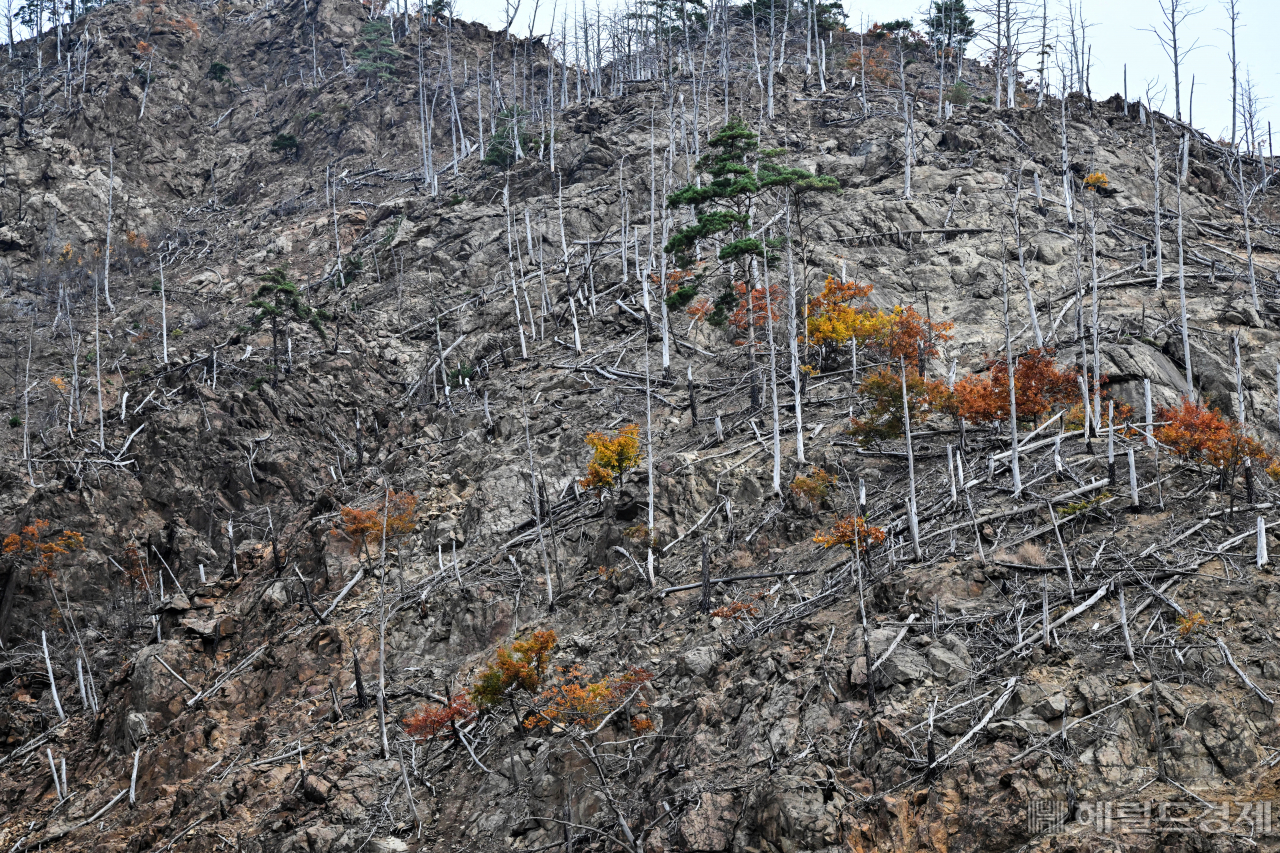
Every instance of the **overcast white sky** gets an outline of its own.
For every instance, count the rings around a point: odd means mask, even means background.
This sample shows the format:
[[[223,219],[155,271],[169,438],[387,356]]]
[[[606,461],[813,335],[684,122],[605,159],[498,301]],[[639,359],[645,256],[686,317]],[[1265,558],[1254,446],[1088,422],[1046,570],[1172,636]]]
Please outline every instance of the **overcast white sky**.
[[[1096,99],[1103,99],[1122,90],[1124,68],[1127,63],[1130,99],[1146,91],[1148,82],[1166,93],[1163,111],[1173,115],[1172,67],[1154,34],[1146,30],[1157,25],[1161,14],[1158,0],[1078,0],[1086,21],[1092,25],[1088,35],[1093,46],[1091,88]],[[1203,9],[1180,30],[1180,42],[1199,42],[1199,47],[1187,57],[1182,90],[1184,117],[1187,109],[1191,77],[1196,76],[1192,119],[1195,125],[1216,136],[1229,137],[1231,112],[1228,22],[1221,0],[1198,0],[1187,8]],[[1280,2],[1276,0],[1240,0],[1243,28],[1238,32],[1237,47],[1242,65],[1247,67],[1263,105],[1263,119],[1278,115],[1274,95],[1280,82],[1280,52],[1273,43],[1280,28]],[[925,7],[921,0],[844,0],[852,28],[864,16],[867,22],[891,20]],[[506,0],[457,0],[459,17],[501,27]],[[521,14],[515,29],[522,34],[528,32],[528,14],[535,0],[522,0]],[[550,10],[555,0],[542,0],[537,32],[548,30]],[[1058,0],[1049,0],[1049,17],[1061,14],[1066,5]],[[581,0],[570,0],[571,5],[581,6]],[[918,12],[912,16],[918,21],[923,17]],[[1274,130],[1280,137],[1280,122]],[[606,7],[611,0],[600,0]]]

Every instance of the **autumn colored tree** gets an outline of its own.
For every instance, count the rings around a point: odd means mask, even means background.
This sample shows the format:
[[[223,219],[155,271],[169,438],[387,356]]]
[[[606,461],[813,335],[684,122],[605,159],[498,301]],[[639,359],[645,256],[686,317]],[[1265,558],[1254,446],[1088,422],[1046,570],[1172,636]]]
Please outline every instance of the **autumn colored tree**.
[[[1070,403],[1079,396],[1076,371],[1059,367],[1054,358],[1055,352],[1052,348],[1030,349],[1016,360],[1014,371],[1014,387],[1018,417],[1035,422],[1058,406]],[[994,423],[1008,418],[1010,407],[1007,360],[1000,355],[985,358],[987,369],[984,373],[968,376],[956,383],[950,409],[952,413],[972,423]]]
[[[874,350],[879,349],[891,359],[935,358],[940,355],[937,343],[952,339],[950,332],[954,329],[954,323],[947,321],[935,322],[918,313],[914,307],[897,305],[889,312],[878,312],[875,324],[865,343]]]
[[[830,276],[826,279],[822,292],[809,301],[807,337],[810,343],[821,346],[830,345],[840,346],[846,343],[857,334],[863,313],[853,303],[869,296],[873,289],[873,285],[840,281]]]
[[[1208,463],[1226,477],[1233,477],[1237,468],[1247,459],[1252,460],[1265,469],[1271,463],[1271,456],[1260,442],[1244,434],[1241,423],[1201,404],[1184,398],[1177,406],[1159,408],[1158,418],[1167,423],[1155,429],[1154,435],[1157,440],[1171,448],[1173,452],[1185,461]]]
[[[480,708],[492,706],[508,695],[508,691],[518,688],[532,694],[538,690],[546,674],[551,650],[555,647],[557,640],[555,630],[538,630],[527,640],[513,642],[510,647],[499,647],[495,659],[482,670],[471,688],[469,699]]]
[[[601,432],[589,433],[584,440],[594,451],[592,460],[588,464],[587,476],[579,480],[579,486],[598,492],[607,489],[619,488],[623,477],[627,471],[640,463],[640,431],[637,423],[620,428],[614,436]]]
[[[453,697],[446,706],[424,705],[401,721],[406,734],[420,741],[453,738],[457,732],[454,726],[464,724],[473,718],[479,710],[467,694],[460,694]]]
[[[945,321],[935,322],[920,314],[914,307],[898,305],[887,311],[865,304],[854,306],[854,302],[870,295],[873,286],[839,281],[829,276],[822,292],[809,301],[808,339],[811,343],[827,347],[840,347],[853,340],[876,356],[894,361],[900,358],[915,361],[939,357],[938,343],[952,339],[953,322]]]
[[[853,417],[849,432],[865,444],[897,437],[904,434],[902,376],[888,369],[883,369],[864,380],[860,389],[867,403],[863,417]],[[924,379],[914,368],[909,368],[906,375],[907,407],[913,427],[920,425],[931,413],[949,408],[950,392],[944,382]]]
[[[756,605],[741,601],[732,601],[709,611],[709,616],[737,621],[758,615],[759,609]]]
[[[829,533],[818,532],[814,537],[815,542],[827,548],[842,546],[852,550],[856,547],[864,553],[868,552],[871,546],[882,543],[886,537],[885,531],[881,528],[869,525],[862,516],[849,515],[837,520]]]
[[[1086,176],[1083,182],[1083,188],[1087,191],[1097,191],[1108,188],[1109,184],[1107,176],[1102,171],[1096,171]]]
[[[686,314],[696,321],[701,322],[707,322],[716,309],[716,305],[713,301],[704,297],[699,297],[686,308]]]
[[[593,682],[579,665],[561,673],[557,683],[540,694],[534,706],[536,713],[528,717],[523,724],[526,729],[554,727],[589,733],[600,727],[605,720],[625,707],[630,711],[638,711],[639,715],[628,714],[630,729],[636,733],[652,731],[653,725],[642,713],[649,707],[645,701],[636,697],[641,688],[653,679],[653,673],[634,665],[619,675],[609,676]]]
[[[886,86],[891,83],[893,71],[893,59],[890,51],[886,45],[880,44],[871,49],[852,53],[848,61],[848,66],[854,74],[855,80],[864,76],[875,84]]]
[[[36,519],[30,524],[23,526],[19,532],[7,535],[0,546],[0,552],[8,563],[28,562],[33,577],[52,578],[55,574],[55,562],[72,551],[84,549],[83,535],[77,532],[65,530],[55,538],[46,537],[50,522],[43,519]]]
[[[812,466],[808,474],[797,474],[789,488],[799,502],[804,502],[811,510],[816,510],[828,495],[831,487],[835,482],[834,478],[824,470]]]
[[[347,506],[341,508],[339,521],[330,534],[345,538],[350,544],[353,554],[364,553],[366,559],[371,559],[371,550],[376,551],[381,549],[385,541],[412,533],[415,525],[414,518],[418,497],[412,493],[389,490],[374,507],[363,509]]]
[[[84,549],[83,536],[77,532],[65,530],[55,538],[48,535],[49,521],[42,519],[37,519],[21,528],[19,532],[8,534],[0,545],[0,642],[6,638],[21,571],[24,567],[28,568],[33,578],[51,580],[55,575],[57,563],[71,552]]]
[[[728,319],[729,324],[740,330],[746,330],[749,325],[762,329],[767,323],[776,321],[781,318],[786,296],[783,290],[779,285],[771,283],[767,289],[762,283],[754,285],[749,292],[745,282],[734,282],[733,288],[736,299],[736,306]]]

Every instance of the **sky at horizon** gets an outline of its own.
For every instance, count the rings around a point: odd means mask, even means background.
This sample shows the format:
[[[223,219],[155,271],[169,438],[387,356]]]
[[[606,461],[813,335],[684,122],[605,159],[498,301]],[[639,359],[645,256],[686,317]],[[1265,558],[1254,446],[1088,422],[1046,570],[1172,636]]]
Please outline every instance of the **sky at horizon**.
[[[1151,29],[1160,23],[1160,0],[1079,0],[1076,4],[1088,26],[1088,43],[1092,45],[1090,87],[1095,99],[1101,100],[1123,91],[1127,72],[1129,100],[1144,99],[1149,90],[1158,111],[1175,114],[1172,64]],[[1188,18],[1179,31],[1180,48],[1193,47],[1184,57],[1181,92],[1184,119],[1189,116],[1197,127],[1216,138],[1229,138],[1232,112],[1227,11],[1221,0],[1208,0],[1185,7],[1200,11]],[[1237,34],[1241,86],[1247,73],[1258,96],[1262,125],[1260,139],[1266,140],[1266,122],[1276,110],[1274,94],[1280,81],[1280,56],[1267,37],[1280,29],[1280,4],[1273,0],[1239,0],[1240,24]],[[898,19],[915,10],[911,17],[918,22],[924,17],[925,3],[888,0],[844,0],[851,30],[859,24]],[[499,28],[505,21],[508,0],[457,0],[457,16]],[[551,23],[551,10],[558,0],[540,0],[534,31],[545,34]],[[1048,0],[1051,38],[1055,27],[1065,34],[1065,3]],[[522,0],[513,32],[528,34],[534,0]],[[1035,81],[1034,58],[1029,56],[1023,63],[1029,79]],[[982,47],[975,45],[969,48],[968,57],[978,58]],[[1050,70],[1051,88],[1056,89],[1057,72]],[[1026,8],[1042,8],[1040,3],[1027,4]],[[1039,26],[1028,38],[1038,37]],[[601,0],[601,5],[608,9],[609,0]],[[975,13],[980,26],[985,22]]]

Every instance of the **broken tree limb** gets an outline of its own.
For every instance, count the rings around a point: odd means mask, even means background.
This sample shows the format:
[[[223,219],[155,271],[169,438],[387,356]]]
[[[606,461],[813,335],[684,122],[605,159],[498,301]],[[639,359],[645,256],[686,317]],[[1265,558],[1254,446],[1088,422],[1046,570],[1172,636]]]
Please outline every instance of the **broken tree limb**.
[[[297,756],[301,759],[304,751],[303,747],[299,744],[293,748],[277,755],[257,760],[249,763],[248,767],[253,767],[262,766],[275,763]]]
[[[48,647],[46,633],[47,632],[41,631],[43,654],[46,666],[49,684],[54,705],[60,719],[65,721],[66,717],[60,702]]]
[[[995,690],[989,690],[977,696],[962,702],[949,708],[934,714],[935,720],[939,720],[963,708],[980,701],[990,696]],[[929,724],[928,721],[923,721],[902,732],[903,736],[912,732]]]
[[[52,843],[81,828],[92,824],[101,818],[123,798],[129,793],[129,788],[124,788],[89,818],[78,823],[65,826],[29,844],[20,843],[13,848],[14,852],[34,848],[38,849]]]
[[[745,580],[803,576],[815,573],[816,569],[809,570],[765,573],[710,579],[709,584],[717,584],[735,582]],[[665,588],[660,591],[660,595],[664,596],[676,592],[701,588],[703,584],[700,580],[698,583],[677,586]]]
[[[1211,520],[1207,518],[1200,522],[1170,540],[1157,542],[1151,545],[1136,558],[1140,560],[1149,556],[1159,550],[1166,550],[1170,549],[1175,545],[1193,534],[1208,524]]]
[[[1228,664],[1242,681],[1261,699],[1269,705],[1274,706],[1275,701],[1252,681],[1237,664],[1225,642],[1219,637],[1215,637],[1215,642]]]
[[[990,721],[1007,702],[1012,695],[1019,676],[1013,676],[1006,683],[1005,690],[980,721],[956,742],[948,751],[928,765],[931,769],[945,762],[975,735],[985,728]]]
[[[1019,452],[1024,453],[1044,445],[1083,431],[1075,431],[1075,433],[1068,433],[1038,442],[1033,445],[1030,440],[1036,435],[1058,420],[1064,412],[1060,411],[1055,415],[1046,421],[1023,438],[1019,444]],[[1008,450],[993,455],[996,462],[1011,457],[1012,450]]]
[[[322,615],[320,615],[321,621],[328,617],[337,606],[354,586],[363,576],[364,571],[362,567],[348,584],[343,588],[339,594]]]
[[[701,519],[697,522],[683,534],[662,549],[664,555],[673,547],[692,533],[700,528],[713,514],[721,509],[723,502],[719,502],[708,510]]]
[[[157,655],[154,659],[158,662],[172,675],[177,679],[185,686],[192,691],[193,694],[197,694],[200,692],[195,688],[173,669],[170,665]]]
[[[893,652],[907,633],[910,625],[916,620],[918,615],[912,612],[899,632],[886,650],[872,665],[871,670],[873,672],[879,668],[889,657]]]
[[[187,701],[186,706],[190,707],[213,695],[235,675],[251,663],[263,652],[267,649],[270,643],[264,643],[216,681],[210,688],[197,694]]]
[[[1049,632],[1084,612],[1108,593],[1112,582],[1108,581],[1098,588],[1090,598],[1054,621],[1033,635],[1025,638],[1020,643],[996,657],[996,661],[1004,660],[1022,649],[1044,638]]]
[[[1153,686],[1149,683],[1137,690],[1114,702],[1064,726],[1062,730],[1054,733],[1032,745],[1009,761],[1009,765],[1014,765],[1032,752],[1044,746],[1056,738],[1063,738],[1072,727],[1130,700],[1142,694]]]

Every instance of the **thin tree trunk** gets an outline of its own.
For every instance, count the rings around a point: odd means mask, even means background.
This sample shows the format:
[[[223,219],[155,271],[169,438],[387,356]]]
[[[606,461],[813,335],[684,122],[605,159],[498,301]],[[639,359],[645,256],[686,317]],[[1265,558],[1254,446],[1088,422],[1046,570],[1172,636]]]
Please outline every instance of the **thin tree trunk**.
[[[1148,103],[1151,122],[1152,145],[1154,162],[1153,179],[1153,186],[1154,200],[1153,204],[1154,226],[1154,249],[1156,269],[1156,276],[1155,289],[1159,290],[1163,288],[1164,278],[1162,247],[1161,207],[1160,188],[1160,154],[1157,140],[1155,115],[1154,110],[1150,109],[1150,99]]]
[[[773,434],[773,462],[772,485],[774,494],[781,495],[781,456],[780,417],[778,395],[776,353],[773,325],[770,282],[767,253],[766,249],[763,267],[765,299],[765,321],[770,360],[770,373],[772,404]]]
[[[1181,329],[1183,348],[1185,376],[1187,388],[1187,398],[1193,401],[1196,397],[1193,384],[1185,283],[1182,193],[1182,185],[1180,179],[1176,182],[1177,190],[1177,214],[1178,281],[1179,291]]]
[[[906,374],[904,358],[900,357],[900,373],[902,392],[903,416],[904,433],[907,451],[909,480],[909,496],[908,513],[915,559],[918,563],[924,558],[920,544],[917,510],[918,506],[914,465],[914,457]],[[868,676],[870,676],[870,663],[868,663]]]
[[[1015,499],[1020,498],[1022,487],[1020,473],[1017,423],[1015,365],[1012,352],[1012,341],[1009,310],[1007,272],[1007,264],[1002,260],[1003,309],[1006,344],[1005,346],[1010,410],[1011,459],[1011,472],[1013,483],[1013,495]]]
[[[1014,230],[1017,247],[1020,271],[1026,296],[1031,325],[1033,330],[1037,348],[1043,348],[1044,344],[1042,333],[1038,320],[1034,296],[1031,286],[1025,258],[1025,254],[1020,225],[1020,211],[1019,206],[1022,174],[1019,170],[1017,185],[1013,203],[1013,210]]]
[[[790,206],[786,214],[789,285],[789,301],[787,306],[789,323],[789,339],[796,424],[796,456],[798,464],[805,465],[802,401],[801,396],[802,384],[801,369],[798,343],[797,294],[791,245],[791,229]]]
[[[43,653],[45,661],[52,699],[56,710],[60,720],[65,720],[66,716],[59,698],[54,673],[48,648],[46,632],[41,631]]]
[[[106,230],[106,244],[104,250],[104,266],[103,293],[109,309],[114,313],[114,309],[109,290],[110,265],[111,261],[113,205],[114,171],[114,146],[110,146],[109,151],[108,204]]]

